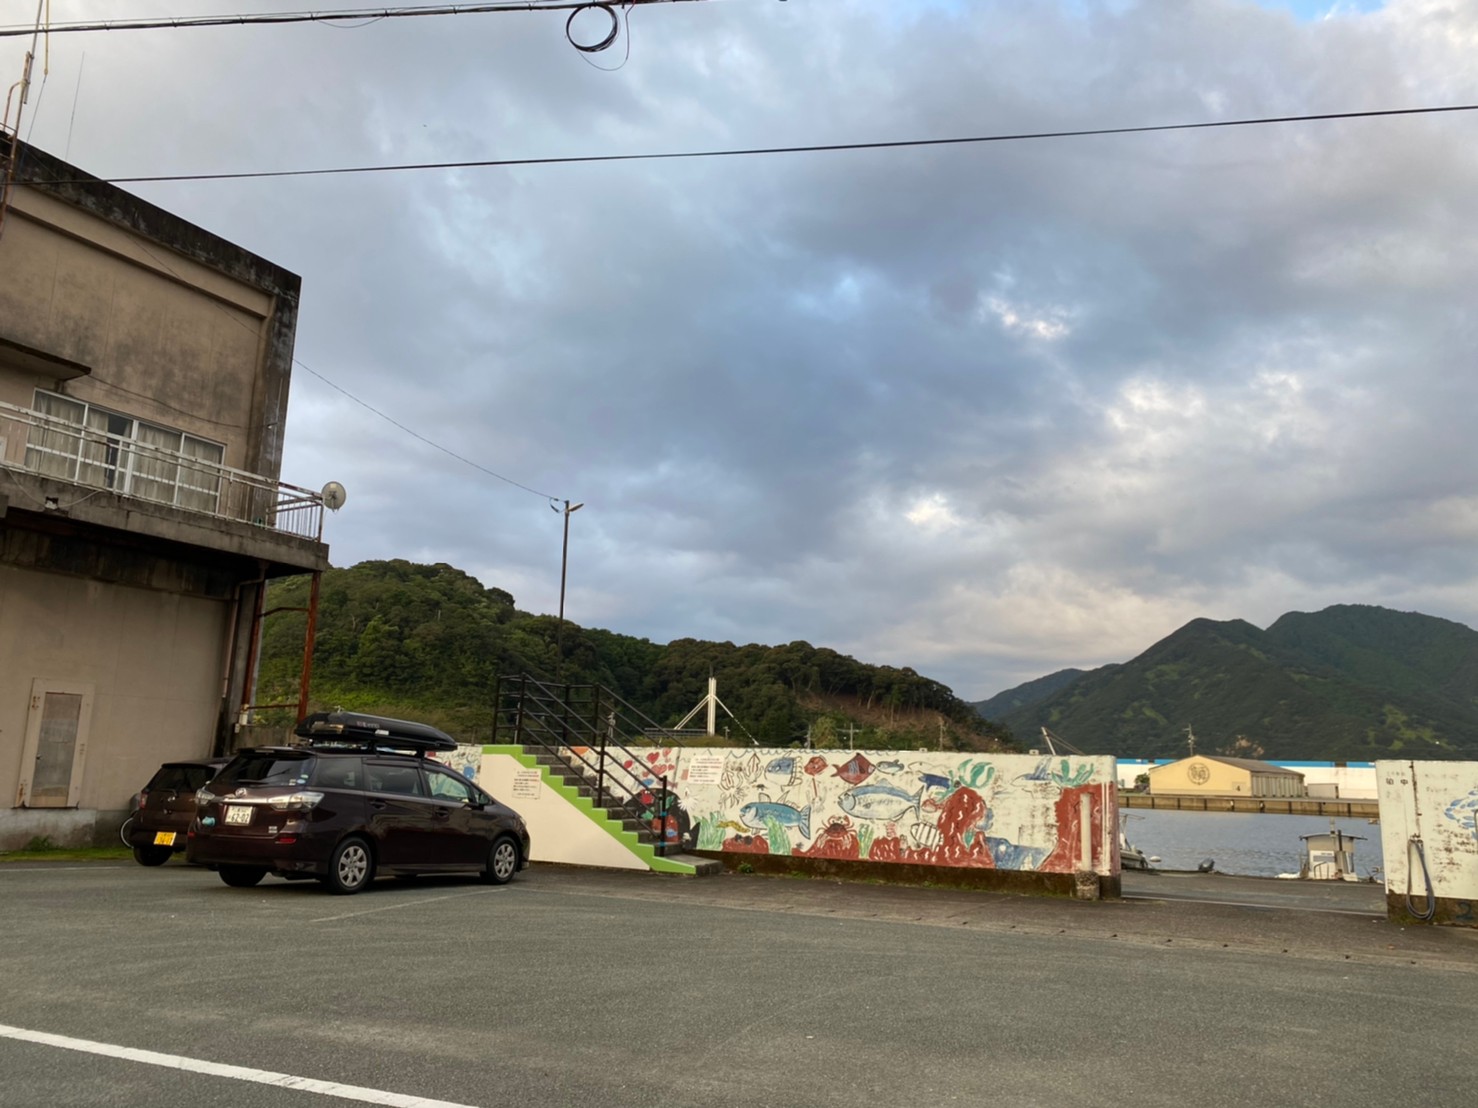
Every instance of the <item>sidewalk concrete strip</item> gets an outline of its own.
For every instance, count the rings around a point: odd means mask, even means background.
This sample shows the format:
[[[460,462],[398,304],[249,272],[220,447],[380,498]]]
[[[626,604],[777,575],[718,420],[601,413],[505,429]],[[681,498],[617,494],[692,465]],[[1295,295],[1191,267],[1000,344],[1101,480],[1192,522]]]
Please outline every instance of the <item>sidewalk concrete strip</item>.
[[[144,1064],[261,1084],[395,1108],[477,1108],[470,1105],[219,1063],[58,1035],[0,1024],[0,1037],[104,1056]]]
[[[1248,908],[1267,911],[1294,911],[1304,913],[1326,914],[1355,916],[1365,918],[1377,918],[1379,913],[1354,909],[1315,907],[1300,905],[1291,905],[1249,900],[1231,900],[1196,897],[1194,903],[1229,907]],[[1126,894],[1122,899],[1144,901],[1164,901],[1190,898],[1167,897],[1136,894]]]

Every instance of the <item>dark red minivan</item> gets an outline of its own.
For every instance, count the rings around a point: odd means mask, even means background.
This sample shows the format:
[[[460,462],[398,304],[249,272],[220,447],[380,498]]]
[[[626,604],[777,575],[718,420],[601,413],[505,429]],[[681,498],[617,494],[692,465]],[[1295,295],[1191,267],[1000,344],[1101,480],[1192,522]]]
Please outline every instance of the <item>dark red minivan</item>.
[[[356,893],[377,876],[472,872],[501,885],[528,863],[530,843],[525,820],[464,777],[424,756],[429,752],[455,750],[456,741],[428,725],[341,712],[310,716],[296,731],[310,741],[303,747],[267,747],[242,751],[199,791],[196,818],[189,832],[187,860],[215,867],[226,885],[252,887],[269,873],[288,879],[319,879],[333,893]]]
[[[134,810],[124,825],[123,840],[131,847],[135,860],[145,866],[161,866],[175,853],[185,850],[188,830],[195,816],[197,791],[226,765],[228,759],[179,760],[163,763],[136,797]]]

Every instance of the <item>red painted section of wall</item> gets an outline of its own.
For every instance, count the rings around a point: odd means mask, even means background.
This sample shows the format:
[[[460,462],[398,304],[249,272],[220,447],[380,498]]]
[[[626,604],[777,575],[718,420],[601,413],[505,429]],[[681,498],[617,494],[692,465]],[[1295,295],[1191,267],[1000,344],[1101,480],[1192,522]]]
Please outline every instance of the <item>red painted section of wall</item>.
[[[770,854],[768,841],[762,833],[755,835],[735,835],[724,841],[722,848],[725,851],[756,854]]]
[[[1064,788],[1055,804],[1057,839],[1055,847],[1037,868],[1039,872],[1066,873],[1076,872],[1079,866],[1081,816],[1079,796],[1089,796],[1090,832],[1095,861],[1100,848],[1104,817],[1103,790],[1095,784]]]
[[[987,805],[979,793],[969,788],[960,788],[947,798],[941,812],[938,827],[942,837],[941,846],[935,850],[918,852],[927,860],[942,865],[966,865],[987,868],[994,868],[984,836],[978,829],[985,820]]]

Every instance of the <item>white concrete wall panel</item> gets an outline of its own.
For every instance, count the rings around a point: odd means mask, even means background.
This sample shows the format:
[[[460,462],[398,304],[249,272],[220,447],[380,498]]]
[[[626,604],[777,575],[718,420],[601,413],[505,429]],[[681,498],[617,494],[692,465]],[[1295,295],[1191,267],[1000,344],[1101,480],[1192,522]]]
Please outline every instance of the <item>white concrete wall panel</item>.
[[[1387,894],[1410,895],[1418,910],[1424,906],[1428,879],[1434,897],[1459,902],[1458,923],[1478,924],[1478,827],[1478,762],[1380,761],[1375,764],[1379,785],[1381,831]],[[1467,904],[1467,918],[1462,920],[1461,904]]]
[[[529,829],[532,861],[622,869],[645,870],[650,867],[588,814],[588,809],[575,805],[557,790],[542,783],[540,771],[529,768],[511,754],[487,752],[482,755],[478,784],[497,799],[515,810],[525,819]]]

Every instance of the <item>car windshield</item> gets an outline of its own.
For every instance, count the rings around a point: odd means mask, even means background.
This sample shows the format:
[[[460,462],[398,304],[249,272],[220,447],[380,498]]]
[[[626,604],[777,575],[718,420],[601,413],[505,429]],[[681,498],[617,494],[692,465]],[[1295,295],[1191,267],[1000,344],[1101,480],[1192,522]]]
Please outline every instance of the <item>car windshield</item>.
[[[225,767],[215,779],[217,791],[241,786],[258,785],[300,785],[308,782],[316,761],[312,756],[280,752],[254,752],[241,755]]]

